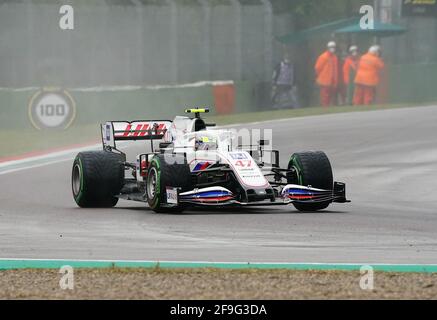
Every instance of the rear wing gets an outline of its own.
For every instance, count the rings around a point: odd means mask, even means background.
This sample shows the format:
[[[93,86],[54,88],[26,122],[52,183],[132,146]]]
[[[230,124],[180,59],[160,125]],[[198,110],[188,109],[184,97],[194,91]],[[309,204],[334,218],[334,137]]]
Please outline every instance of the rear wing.
[[[172,124],[172,121],[168,120],[137,120],[135,121],[111,121],[101,124],[101,130],[103,147],[116,149],[116,141],[156,140],[163,139],[168,130]]]

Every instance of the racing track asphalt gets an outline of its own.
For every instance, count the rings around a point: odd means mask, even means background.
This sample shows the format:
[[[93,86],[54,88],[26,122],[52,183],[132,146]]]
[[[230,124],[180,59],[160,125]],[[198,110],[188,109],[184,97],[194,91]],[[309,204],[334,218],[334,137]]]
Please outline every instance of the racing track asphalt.
[[[70,192],[70,173],[72,160],[0,175],[0,258],[107,259],[188,261],[383,263],[437,263],[437,106],[315,116],[245,125],[250,128],[274,128],[274,146],[280,149],[283,163],[295,151],[322,149],[331,159],[336,180],[346,182],[350,204],[334,204],[326,211],[318,213],[299,213],[291,206],[287,207],[234,209],[221,211],[189,211],[182,215],[156,214],[141,203],[121,201],[115,209],[81,209],[76,207]],[[136,147],[129,149],[130,154],[139,151]]]

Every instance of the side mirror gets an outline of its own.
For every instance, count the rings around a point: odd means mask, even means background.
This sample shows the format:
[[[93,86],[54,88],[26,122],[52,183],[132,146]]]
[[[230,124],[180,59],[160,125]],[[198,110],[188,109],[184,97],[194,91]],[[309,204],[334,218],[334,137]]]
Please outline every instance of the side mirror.
[[[270,143],[270,141],[268,140],[261,139],[263,140],[259,140],[258,144],[261,146],[269,145]]]

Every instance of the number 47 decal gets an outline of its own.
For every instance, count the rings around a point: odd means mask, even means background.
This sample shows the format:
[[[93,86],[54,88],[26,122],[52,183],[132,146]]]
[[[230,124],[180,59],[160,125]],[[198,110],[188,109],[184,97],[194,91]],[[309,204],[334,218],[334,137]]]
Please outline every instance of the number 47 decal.
[[[234,165],[237,167],[241,167],[245,168],[246,167],[251,167],[252,162],[253,161],[249,159],[247,160],[240,160],[236,161]]]

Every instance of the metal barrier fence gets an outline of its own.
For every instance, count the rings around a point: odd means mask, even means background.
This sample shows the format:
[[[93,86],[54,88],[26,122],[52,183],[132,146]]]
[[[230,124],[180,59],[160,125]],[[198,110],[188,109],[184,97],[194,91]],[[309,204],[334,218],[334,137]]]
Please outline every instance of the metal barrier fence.
[[[138,85],[184,83],[208,80],[237,80],[264,81],[270,78],[275,54],[274,33],[290,31],[291,16],[274,17],[270,0],[241,1],[237,0],[211,1],[207,0],[117,1],[112,0],[76,1],[33,0],[25,1],[0,0],[0,87],[13,87],[53,85],[68,87],[106,85]],[[59,8],[64,3],[73,5],[75,18],[75,30],[60,30],[59,25]]]

